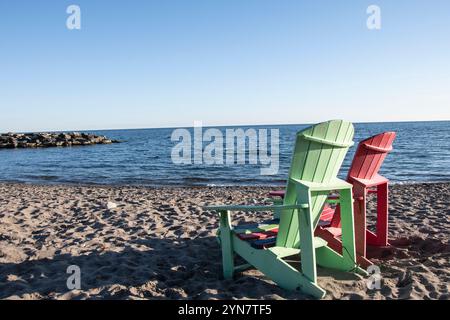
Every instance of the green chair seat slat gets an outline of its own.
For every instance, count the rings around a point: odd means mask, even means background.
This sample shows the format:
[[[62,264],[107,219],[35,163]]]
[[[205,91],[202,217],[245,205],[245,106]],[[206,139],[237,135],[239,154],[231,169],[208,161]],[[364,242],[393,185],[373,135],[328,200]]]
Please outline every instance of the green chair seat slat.
[[[242,227],[236,227],[233,231],[237,234],[248,234],[257,232],[261,232],[273,230],[278,228],[279,225],[277,224],[259,224],[258,226],[252,227],[249,228],[244,226]]]
[[[314,244],[315,248],[318,248],[326,246],[328,243],[327,241],[319,237],[315,237],[314,240]]]
[[[276,246],[268,249],[266,249],[270,251],[277,255],[277,256],[282,258],[298,254],[300,253],[300,249],[292,248],[280,247]],[[319,237],[314,237],[314,246],[316,249],[322,247],[326,246],[328,243],[327,241]]]

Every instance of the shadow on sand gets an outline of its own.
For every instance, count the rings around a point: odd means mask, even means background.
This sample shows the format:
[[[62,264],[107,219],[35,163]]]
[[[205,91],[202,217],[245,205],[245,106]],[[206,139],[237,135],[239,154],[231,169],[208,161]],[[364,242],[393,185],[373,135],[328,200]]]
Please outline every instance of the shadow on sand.
[[[298,292],[289,292],[278,287],[254,269],[236,275],[234,280],[224,280],[222,276],[220,247],[213,236],[193,239],[165,239],[149,238],[130,242],[130,246],[119,252],[107,251],[90,253],[86,255],[74,256],[67,254],[56,254],[52,259],[30,260],[19,263],[0,264],[0,299],[15,296],[25,298],[68,298],[125,299],[131,297],[158,299],[227,299],[244,297],[258,299],[263,298],[272,299],[276,298],[301,299],[309,298]],[[72,275],[67,273],[67,268],[72,265],[78,266],[81,271],[81,290],[76,295],[67,288],[67,279]],[[353,274],[319,269],[319,276],[329,276],[337,280],[358,280]],[[131,245],[140,249],[133,249]]]

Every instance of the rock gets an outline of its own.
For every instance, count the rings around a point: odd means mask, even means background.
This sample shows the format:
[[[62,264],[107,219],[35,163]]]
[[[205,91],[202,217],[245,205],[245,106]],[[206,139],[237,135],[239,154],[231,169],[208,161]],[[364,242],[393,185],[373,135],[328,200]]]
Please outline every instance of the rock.
[[[64,133],[60,133],[57,138],[61,140],[70,140],[71,138],[72,137],[68,134]]]
[[[18,134],[12,133],[0,134],[0,148],[24,148],[47,147],[64,147],[84,145],[120,143],[118,140],[111,140],[104,136],[98,136],[93,134],[73,132],[74,133],[34,133]]]
[[[18,142],[15,138],[11,138],[9,141],[9,145],[10,144],[12,148],[17,148],[18,146]]]

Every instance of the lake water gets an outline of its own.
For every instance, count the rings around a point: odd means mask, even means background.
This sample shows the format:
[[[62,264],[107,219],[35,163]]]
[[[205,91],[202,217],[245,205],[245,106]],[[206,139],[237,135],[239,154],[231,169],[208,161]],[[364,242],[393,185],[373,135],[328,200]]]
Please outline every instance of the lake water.
[[[207,165],[203,164],[189,165],[175,165],[171,158],[172,147],[177,143],[171,141],[171,135],[174,129],[150,129],[89,131],[95,134],[105,135],[112,139],[118,139],[126,142],[118,144],[63,148],[19,149],[0,149],[0,181],[45,184],[96,184],[156,186],[175,185],[278,185],[283,183],[289,169],[295,135],[307,125],[285,125],[283,126],[254,126],[241,128],[270,129],[279,129],[280,139],[280,162],[278,175],[264,176],[260,174],[261,165]],[[450,182],[450,121],[419,122],[355,124],[355,142],[385,131],[397,131],[397,137],[394,143],[394,151],[389,154],[381,169],[381,174],[398,183],[405,182],[432,182],[443,181]],[[347,156],[340,174],[344,178],[356,147],[352,147]],[[221,132],[227,129],[220,127]]]

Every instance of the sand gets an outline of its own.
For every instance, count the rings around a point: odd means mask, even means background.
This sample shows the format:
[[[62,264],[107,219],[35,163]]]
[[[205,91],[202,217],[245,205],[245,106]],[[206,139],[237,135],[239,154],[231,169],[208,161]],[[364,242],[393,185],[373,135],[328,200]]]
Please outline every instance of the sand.
[[[43,186],[12,184],[0,184],[0,299],[310,299],[305,294],[282,290],[256,270],[249,270],[236,275],[234,280],[223,280],[221,274],[221,254],[215,235],[218,224],[216,213],[202,211],[201,205],[227,203],[251,204],[264,203],[269,187],[209,188],[158,188],[75,186]],[[450,183],[435,184],[395,185],[390,190],[390,237],[395,248],[381,252],[375,261],[381,268],[381,289],[368,290],[365,277],[319,268],[319,284],[328,291],[325,299],[449,299],[450,275],[449,219]],[[66,283],[69,276],[66,269],[71,265],[78,265],[81,271],[81,290],[68,290]],[[250,222],[270,217],[270,213],[235,213],[234,222]]]

